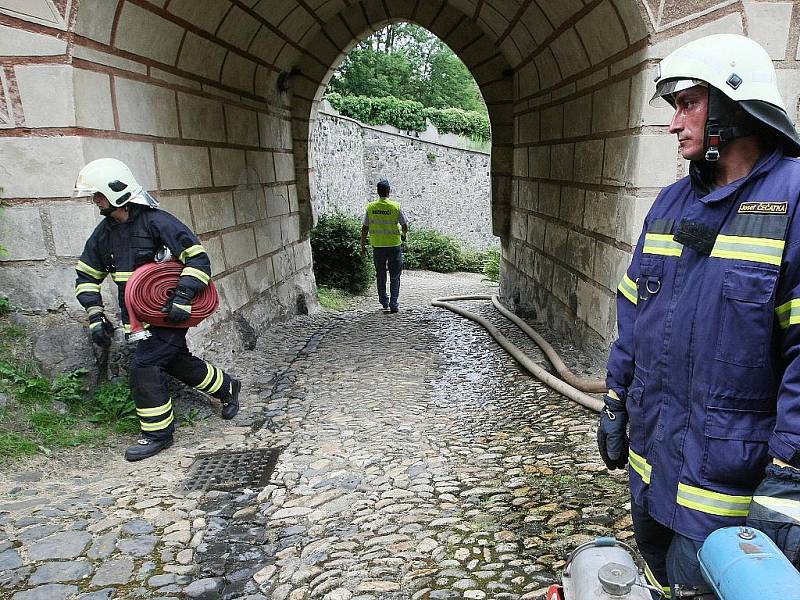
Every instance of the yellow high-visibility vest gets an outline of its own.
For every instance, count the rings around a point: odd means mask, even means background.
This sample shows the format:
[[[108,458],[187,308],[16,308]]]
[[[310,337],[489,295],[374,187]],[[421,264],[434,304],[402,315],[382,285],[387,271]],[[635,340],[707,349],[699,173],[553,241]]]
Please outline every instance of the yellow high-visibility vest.
[[[370,243],[372,247],[395,247],[401,245],[401,232],[399,224],[400,210],[400,203],[383,197],[368,204],[367,211]]]

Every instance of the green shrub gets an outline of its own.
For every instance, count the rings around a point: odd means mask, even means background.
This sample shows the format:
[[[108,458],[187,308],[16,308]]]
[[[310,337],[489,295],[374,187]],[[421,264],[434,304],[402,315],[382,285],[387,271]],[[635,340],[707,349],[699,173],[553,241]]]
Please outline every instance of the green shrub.
[[[414,229],[409,232],[404,257],[405,266],[410,269],[421,269],[439,272],[453,272],[459,270],[461,266],[461,245],[457,239],[432,229]]]
[[[361,220],[354,216],[337,212],[330,214],[324,214],[320,216],[317,226],[312,230],[310,238],[314,262],[314,272],[318,285],[334,287],[352,294],[358,294],[365,291],[374,278],[374,268],[369,257],[362,257],[360,251]]]
[[[12,306],[8,298],[4,297],[0,297],[0,316],[8,314],[13,310]]]
[[[501,252],[499,248],[491,248],[486,251],[486,259],[483,268],[483,273],[486,278],[497,283],[499,280],[500,274]]]
[[[488,118],[483,114],[472,111],[466,111],[457,108],[439,109],[430,108],[425,110],[425,115],[436,127],[439,133],[450,133],[466,137],[479,141],[488,141],[491,137],[491,127]]]
[[[484,252],[470,248],[462,248],[459,263],[459,271],[479,273],[482,272],[485,260],[485,256]]]
[[[401,100],[391,96],[376,98],[364,96],[343,96],[337,93],[329,93],[326,97],[332,107],[343,115],[371,125],[390,125],[406,131],[424,131],[427,127],[426,119],[430,120],[440,133],[451,133],[467,137],[476,141],[485,142],[491,139],[491,126],[488,117],[482,113],[454,108],[441,109],[435,108],[425,108],[421,103],[410,100]]]

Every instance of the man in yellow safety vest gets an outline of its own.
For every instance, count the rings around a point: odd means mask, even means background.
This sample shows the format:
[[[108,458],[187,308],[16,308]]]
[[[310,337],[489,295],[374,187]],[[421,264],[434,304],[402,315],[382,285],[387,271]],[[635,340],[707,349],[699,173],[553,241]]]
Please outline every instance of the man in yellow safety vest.
[[[383,178],[377,185],[378,199],[368,204],[363,220],[361,235],[361,253],[366,256],[367,235],[373,250],[373,258],[377,274],[377,287],[379,300],[385,311],[396,314],[399,309],[398,303],[400,284],[400,277],[403,262],[401,244],[405,241],[408,230],[408,220],[400,207],[399,202],[389,199],[391,190],[389,182]],[[386,292],[386,275],[388,267],[390,282],[390,296]]]

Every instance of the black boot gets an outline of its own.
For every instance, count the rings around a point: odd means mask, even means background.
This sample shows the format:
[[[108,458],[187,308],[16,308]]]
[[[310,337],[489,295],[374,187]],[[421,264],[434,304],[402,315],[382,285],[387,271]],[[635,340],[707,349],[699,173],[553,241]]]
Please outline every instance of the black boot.
[[[173,444],[173,438],[171,435],[163,439],[157,439],[143,438],[137,441],[135,445],[131,446],[126,450],[125,455],[126,460],[132,462],[145,459],[155,455],[161,451],[169,447]]]
[[[239,395],[241,388],[241,381],[231,377],[230,392],[228,397],[222,400],[222,408],[221,415],[224,420],[229,420],[235,417],[239,410]]]

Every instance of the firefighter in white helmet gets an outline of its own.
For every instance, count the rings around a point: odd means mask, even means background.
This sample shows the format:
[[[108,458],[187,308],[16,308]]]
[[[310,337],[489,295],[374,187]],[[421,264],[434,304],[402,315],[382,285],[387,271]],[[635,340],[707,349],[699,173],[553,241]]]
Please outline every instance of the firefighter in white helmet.
[[[101,347],[110,347],[113,327],[104,312],[100,286],[109,273],[118,287],[118,298],[125,334],[130,332],[129,318],[124,301],[126,283],[135,269],[168,253],[184,265],[178,284],[163,309],[168,322],[178,324],[189,320],[193,297],[208,285],[211,276],[210,259],[195,234],[176,217],[158,208],[158,202],[144,190],[124,163],[114,158],[102,158],[89,163],[79,172],[74,191],[75,196],[91,196],[104,218],[87,241],[76,268],[77,276],[75,291],[78,300],[87,311],[92,340]],[[138,343],[129,370],[130,385],[140,423],[141,439],[125,452],[126,459],[132,461],[147,458],[170,446],[173,442],[174,416],[165,375],[169,374],[183,382],[222,401],[222,418],[231,419],[238,413],[241,382],[217,367],[192,355],[186,345],[187,328],[149,326],[149,337]]]
[[[721,527],[750,524],[766,532],[796,565],[800,566],[800,216],[800,155],[800,140],[781,100],[772,60],[757,43],[739,35],[712,35],[686,44],[661,61],[653,100],[669,103],[675,110],[669,129],[677,138],[682,157],[690,162],[689,175],[661,191],[647,217],[630,265],[619,285],[617,299],[618,337],[611,350],[608,366],[608,393],[598,429],[598,448],[609,469],[629,467],[634,533],[652,584],[674,594],[677,587],[703,587],[696,552],[708,534]]]

